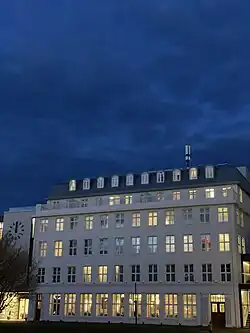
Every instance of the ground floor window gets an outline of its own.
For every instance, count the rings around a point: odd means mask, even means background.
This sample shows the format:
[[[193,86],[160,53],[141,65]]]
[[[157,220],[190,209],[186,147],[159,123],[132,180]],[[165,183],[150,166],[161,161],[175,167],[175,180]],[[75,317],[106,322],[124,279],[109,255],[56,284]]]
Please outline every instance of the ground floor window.
[[[112,297],[112,316],[124,316],[124,294],[113,294]]]
[[[61,299],[61,294],[50,294],[49,300],[50,298],[49,314],[54,316],[56,315],[60,315]]]
[[[173,318],[177,317],[178,313],[177,295],[178,294],[165,294],[165,317],[168,318]]]
[[[159,317],[160,311],[160,299],[159,294],[147,294],[146,297],[146,313],[147,317],[151,318],[155,318]]]
[[[71,294],[65,294],[64,303],[64,315],[67,316],[75,316],[76,312],[76,294],[69,293]]]
[[[192,319],[196,318],[196,295],[194,294],[183,294],[183,305],[184,315],[184,319]]]
[[[91,316],[92,308],[92,294],[80,294],[80,316]]]
[[[136,308],[137,310],[137,317],[140,317],[142,314],[142,294],[129,294],[129,317],[135,317],[136,315]]]
[[[108,294],[104,293],[106,294],[96,294],[96,315],[99,316],[107,316],[108,314]]]

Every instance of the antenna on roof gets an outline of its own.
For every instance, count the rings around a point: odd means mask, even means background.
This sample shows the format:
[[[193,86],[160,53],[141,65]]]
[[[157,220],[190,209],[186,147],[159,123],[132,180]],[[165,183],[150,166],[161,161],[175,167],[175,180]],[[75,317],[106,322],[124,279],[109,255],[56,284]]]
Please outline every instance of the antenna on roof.
[[[189,145],[185,145],[185,156],[186,168],[188,169],[190,167],[191,157],[191,146]]]

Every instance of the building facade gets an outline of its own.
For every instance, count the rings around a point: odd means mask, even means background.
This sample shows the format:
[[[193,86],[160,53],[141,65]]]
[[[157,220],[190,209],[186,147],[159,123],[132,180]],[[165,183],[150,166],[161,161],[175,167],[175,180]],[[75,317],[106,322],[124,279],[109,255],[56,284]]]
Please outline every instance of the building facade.
[[[245,257],[250,247],[249,235],[250,221],[250,181],[248,169],[225,165],[218,165],[185,169],[165,170],[120,176],[100,177],[96,179],[72,180],[54,187],[45,205],[37,205],[35,213],[33,257],[39,262],[37,277],[39,283],[36,295],[30,297],[29,320],[109,322],[197,325],[207,325],[211,320],[215,326],[239,327],[248,325],[249,301],[247,281],[250,281],[249,259]]]

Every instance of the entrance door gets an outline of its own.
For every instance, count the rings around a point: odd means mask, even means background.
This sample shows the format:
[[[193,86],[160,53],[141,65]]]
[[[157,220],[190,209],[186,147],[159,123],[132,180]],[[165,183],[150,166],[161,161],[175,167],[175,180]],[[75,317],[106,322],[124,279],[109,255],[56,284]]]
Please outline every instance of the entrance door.
[[[28,312],[28,308],[29,300],[26,298],[20,298],[19,301],[19,312],[18,319],[23,319],[23,320],[27,318]]]
[[[37,294],[36,297],[36,306],[35,317],[35,321],[39,321],[40,319],[41,314],[42,300],[42,296],[41,294]]]
[[[211,304],[211,315],[212,323],[213,327],[225,328],[225,303],[219,302],[214,302],[212,303]]]

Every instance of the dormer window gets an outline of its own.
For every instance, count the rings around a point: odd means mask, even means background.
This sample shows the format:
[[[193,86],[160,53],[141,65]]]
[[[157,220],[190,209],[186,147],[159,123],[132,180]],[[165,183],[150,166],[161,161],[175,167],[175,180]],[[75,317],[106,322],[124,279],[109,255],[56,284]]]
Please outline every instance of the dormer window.
[[[189,179],[191,180],[199,178],[198,177],[198,173],[197,175],[198,171],[197,173],[197,168],[190,168],[189,171]]]
[[[132,186],[134,183],[134,178],[133,174],[128,174],[126,177],[126,185],[128,186]]]
[[[83,190],[87,190],[90,189],[90,179],[86,178],[88,179],[84,179],[83,182]]]
[[[165,179],[164,174],[164,172],[163,171],[159,171],[158,173],[157,171],[157,183],[163,183],[164,181],[164,177]]]
[[[98,177],[97,180],[97,188],[103,188],[104,186],[104,178],[102,177]]]
[[[173,171],[173,181],[180,181],[181,179],[181,170],[177,169],[176,169],[174,170]]]
[[[209,179],[214,178],[214,167],[212,166],[206,166],[205,171],[205,177],[207,178],[211,178]]]
[[[148,184],[149,182],[149,174],[146,172],[145,172],[141,174],[141,184]]]
[[[119,185],[119,177],[116,175],[112,177],[111,182],[111,187],[118,187]]]
[[[69,191],[75,191],[76,189],[76,180],[70,180],[69,185]]]

